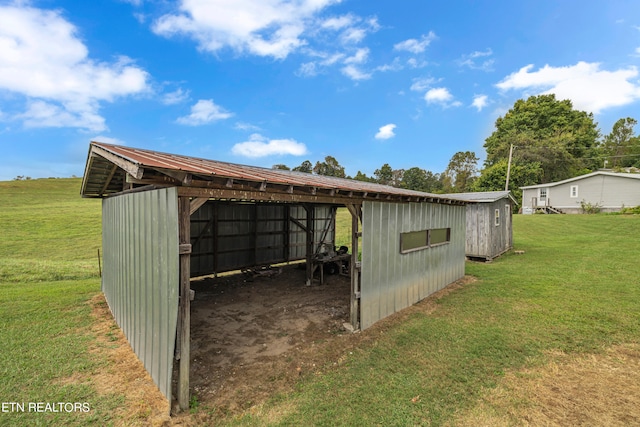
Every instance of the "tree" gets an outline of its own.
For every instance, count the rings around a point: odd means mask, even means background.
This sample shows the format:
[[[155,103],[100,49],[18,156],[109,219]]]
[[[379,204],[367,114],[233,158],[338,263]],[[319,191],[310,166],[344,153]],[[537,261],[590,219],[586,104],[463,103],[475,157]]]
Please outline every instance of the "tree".
[[[516,162],[512,162],[510,173],[509,189],[516,200],[520,202],[522,196],[522,192],[519,187],[538,184],[542,180],[543,171],[539,163],[533,162],[519,164]],[[508,163],[508,159],[501,159],[500,161],[484,169],[479,177],[474,181],[472,191],[503,191],[505,188]]]
[[[345,178],[346,176],[344,167],[340,165],[338,161],[334,157],[330,156],[326,156],[323,162],[316,162],[316,164],[313,168],[313,172],[318,175],[330,176],[335,177]]]
[[[640,166],[640,138],[634,134],[634,128],[637,124],[637,120],[628,117],[619,119],[613,126],[611,133],[605,136],[600,148],[607,162],[607,166],[612,168],[623,167]]]
[[[377,183],[384,185],[390,185],[393,181],[393,170],[387,162],[381,168],[374,171],[374,175]]]
[[[299,166],[293,168],[292,170],[297,172],[312,173],[313,171],[312,163],[308,160],[304,160]]]
[[[355,175],[353,179],[356,180],[366,182],[376,182],[375,178],[369,177],[365,174],[360,171],[358,171],[356,175]]]
[[[404,172],[401,185],[402,188],[418,191],[428,192],[432,193],[441,192],[443,187],[440,174],[434,174],[430,171],[427,171],[418,167],[412,167]]]
[[[444,181],[445,191],[460,192],[470,191],[473,181],[477,175],[477,163],[479,159],[474,152],[468,151],[463,152],[458,152],[453,155],[444,173],[445,177]]]
[[[287,165],[283,164],[276,164],[272,166],[272,169],[277,170],[287,170],[287,171],[291,170]]]
[[[521,166],[527,163],[539,163],[543,173],[539,183],[553,182],[575,176],[598,167],[595,157],[599,132],[593,118],[593,114],[582,111],[574,110],[570,100],[557,101],[554,94],[529,97],[526,101],[519,99],[504,116],[496,119],[495,130],[485,141],[484,146],[487,152],[485,169],[509,157],[510,144],[515,146],[513,157]]]

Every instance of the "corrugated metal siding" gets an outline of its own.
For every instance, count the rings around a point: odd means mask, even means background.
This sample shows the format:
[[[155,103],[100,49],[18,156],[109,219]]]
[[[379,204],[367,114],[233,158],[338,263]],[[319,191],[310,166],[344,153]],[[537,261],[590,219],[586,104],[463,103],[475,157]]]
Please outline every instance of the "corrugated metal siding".
[[[191,217],[191,241],[193,246],[191,257],[191,273],[193,277],[267,264],[271,264],[304,259],[306,251],[306,232],[289,218],[293,218],[306,227],[306,211],[303,206],[266,203],[232,203],[211,201],[199,208]],[[329,244],[335,241],[335,217],[331,213],[334,209],[329,206],[314,206],[314,242],[319,245],[325,228],[329,223],[329,229],[323,240]]]
[[[426,203],[389,203],[365,201],[363,205],[363,234],[361,296],[361,328],[365,329],[383,318],[411,305],[464,276],[465,250],[465,207]],[[404,254],[400,254],[400,233],[436,228],[451,228],[451,243]]]
[[[177,188],[171,188],[123,195],[103,200],[103,244],[104,262],[102,289],[116,321],[123,331],[134,351],[145,367],[162,393],[171,401],[171,383],[177,319],[179,274]]]

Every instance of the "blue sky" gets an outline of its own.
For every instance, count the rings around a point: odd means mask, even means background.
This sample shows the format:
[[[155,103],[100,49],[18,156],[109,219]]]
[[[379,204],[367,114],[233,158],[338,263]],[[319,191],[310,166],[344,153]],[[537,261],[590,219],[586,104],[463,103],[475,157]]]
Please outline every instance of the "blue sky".
[[[640,120],[640,3],[636,0],[405,1],[337,0],[60,0],[0,1],[0,181],[28,175],[32,178],[82,176],[90,140],[245,164],[269,167],[280,162],[293,167],[308,159],[314,164],[328,155],[335,156],[351,176],[360,170],[368,175],[387,162],[395,169],[417,167],[442,173],[454,152],[471,150],[484,160],[483,140],[492,133],[496,118],[505,114],[517,99],[548,92],[572,101],[577,109],[593,112],[603,134],[609,133],[615,120],[629,116]]]

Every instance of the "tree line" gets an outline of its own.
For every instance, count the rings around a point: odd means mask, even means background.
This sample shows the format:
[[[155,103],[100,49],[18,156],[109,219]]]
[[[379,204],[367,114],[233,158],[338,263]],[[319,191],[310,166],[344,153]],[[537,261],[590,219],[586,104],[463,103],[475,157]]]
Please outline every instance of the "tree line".
[[[292,169],[283,164],[274,165],[273,168],[367,181],[402,188],[433,193],[454,193],[474,191],[491,191],[504,190],[509,168],[509,187],[518,201],[521,194],[519,187],[563,180],[603,168],[619,171],[633,171],[640,167],[640,137],[635,133],[636,119],[629,117],[619,119],[608,134],[602,136],[592,113],[576,110],[570,100],[557,100],[552,93],[518,100],[508,112],[496,120],[494,132],[485,140],[486,157],[482,170],[478,165],[479,159],[473,151],[457,152],[452,156],[444,172],[435,173],[416,166],[408,169],[393,169],[387,162],[369,176],[359,171],[352,177],[346,175],[344,167],[331,155],[313,165],[308,159]],[[511,152],[511,166],[508,165]]]

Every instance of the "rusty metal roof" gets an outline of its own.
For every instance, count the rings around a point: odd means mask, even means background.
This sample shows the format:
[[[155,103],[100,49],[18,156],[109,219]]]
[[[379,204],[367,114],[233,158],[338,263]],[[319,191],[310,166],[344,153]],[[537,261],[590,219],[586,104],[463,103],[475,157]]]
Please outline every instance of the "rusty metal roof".
[[[194,182],[205,182],[209,188],[218,186],[214,181],[226,180],[222,187],[231,188],[241,183],[245,185],[257,184],[261,186],[260,191],[269,191],[270,186],[289,186],[291,192],[303,188],[306,194],[316,194],[316,190],[328,190],[332,196],[338,194],[342,197],[366,198],[371,197],[393,199],[430,199],[442,203],[462,204],[453,197],[438,195],[349,179],[339,178],[306,173],[272,169],[224,162],[98,142],[91,142],[81,192],[84,197],[102,197],[121,192],[127,188],[126,184],[131,182],[141,185],[150,182],[166,185],[195,186]],[[155,181],[148,177],[154,177]]]

